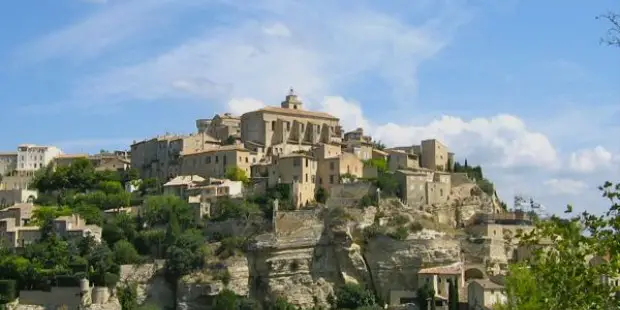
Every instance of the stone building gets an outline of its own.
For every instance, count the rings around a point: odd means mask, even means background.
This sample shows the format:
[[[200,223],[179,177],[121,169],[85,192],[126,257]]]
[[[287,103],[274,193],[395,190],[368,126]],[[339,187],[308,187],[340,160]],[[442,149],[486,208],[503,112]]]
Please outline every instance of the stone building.
[[[364,160],[368,160],[373,159],[373,149],[372,137],[364,135],[364,132],[362,128],[358,128],[355,130],[344,134],[344,140],[342,144],[344,152],[352,153],[356,155],[359,159]]]
[[[339,119],[327,113],[303,110],[303,103],[292,90],[279,107],[265,107],[261,109],[243,114],[241,118],[241,140],[246,144],[252,144],[264,148],[267,155],[287,154],[299,150],[309,150],[312,146],[320,143],[341,142],[342,138],[342,130],[339,124]]]
[[[39,226],[29,226],[30,221],[36,206],[29,204],[20,204],[0,211],[0,238],[8,247],[15,248],[21,248],[40,239],[41,235]],[[93,236],[95,240],[100,241],[102,231],[100,227],[95,225],[87,225],[83,219],[77,215],[57,217],[54,221],[55,231],[60,236],[68,238],[76,238],[88,236]]]
[[[415,169],[420,167],[419,159],[419,155],[413,153],[407,152],[401,149],[388,149],[386,151],[388,155],[387,160],[387,164],[388,170],[392,171],[396,171],[402,169]]]
[[[0,154],[0,176],[4,176],[9,174],[17,169],[17,152],[3,152],[1,153]]]
[[[470,282],[467,288],[467,300],[469,309],[491,309],[498,304],[504,304],[507,300],[507,298],[504,285],[497,283],[490,279],[475,279]]]
[[[447,171],[449,166],[451,165],[449,161],[450,158],[447,146],[435,139],[429,139],[421,141],[421,155],[420,166],[429,169],[436,170],[440,170]],[[454,162],[452,158],[452,163]]]
[[[457,262],[450,265],[427,268],[421,269],[418,273],[418,287],[422,287],[426,284],[430,285],[434,290],[439,300],[448,301],[449,285],[449,281],[455,281],[459,289],[465,287],[464,274],[464,268],[463,263]]]
[[[317,160],[318,165],[317,174],[317,185],[328,190],[334,184],[341,184],[341,176],[346,175],[351,175],[357,177],[363,177],[364,165],[362,161],[356,156],[354,154],[342,151],[339,145],[322,144],[313,149],[314,156]]]
[[[31,144],[23,144],[18,146],[17,155],[17,165],[16,169],[18,172],[23,171],[35,171],[42,168],[46,166],[56,157],[63,153],[59,148],[52,146],[42,146]]]
[[[0,209],[18,204],[27,203],[33,203],[38,196],[38,192],[34,190],[18,189],[0,189]]]
[[[450,199],[451,185],[451,178],[450,174],[423,168],[407,170],[396,170],[395,175],[398,180],[401,187],[402,198],[405,203],[411,206],[417,206],[444,203]]]
[[[66,167],[71,165],[78,159],[88,159],[92,164],[96,171],[127,171],[130,167],[130,160],[127,154],[116,153],[101,153],[92,155],[84,154],[62,154],[56,157],[52,162],[55,167]]]
[[[240,118],[229,113],[225,113],[221,115],[217,114],[211,119],[202,119],[196,120],[196,126],[199,133],[205,133],[221,141],[225,141],[230,137],[238,138],[241,137],[241,122]]]
[[[251,173],[251,165],[257,162],[257,154],[247,149],[240,145],[228,145],[226,146],[215,147],[208,149],[191,152],[183,152],[181,155],[181,175],[197,175],[206,178],[219,178],[224,177],[227,171],[232,168],[239,168],[246,172],[246,176],[250,177]]]
[[[220,146],[220,141],[205,133],[198,133],[187,135],[166,135],[138,142],[134,142],[131,146],[131,167],[138,170],[141,178],[151,178],[155,177],[164,181],[181,174],[181,153],[186,153],[203,151],[216,148]]]

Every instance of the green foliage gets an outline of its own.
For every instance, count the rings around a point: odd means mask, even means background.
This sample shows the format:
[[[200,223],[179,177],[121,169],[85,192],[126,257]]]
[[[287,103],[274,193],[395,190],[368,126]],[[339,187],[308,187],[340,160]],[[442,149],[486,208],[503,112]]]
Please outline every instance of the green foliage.
[[[381,193],[382,197],[386,197],[393,196],[400,197],[400,185],[397,179],[393,173],[387,172],[380,172],[375,182],[376,186],[381,189]]]
[[[223,221],[231,219],[247,220],[253,216],[257,216],[261,215],[261,211],[260,207],[256,204],[245,200],[241,201],[226,198],[224,199],[219,199],[213,208],[213,214],[211,219],[214,221]]]
[[[476,184],[478,185],[483,192],[490,196],[492,196],[495,192],[494,184],[488,180],[486,179],[479,179],[481,180],[477,180]]]
[[[161,196],[150,196],[145,199],[141,215],[143,220],[150,226],[166,225],[170,222],[170,214],[175,213],[177,217],[178,222],[182,224],[182,228],[192,226],[194,223],[194,212],[188,204],[187,202],[176,196],[168,195],[163,195]]]
[[[391,232],[390,231],[387,235],[392,238],[396,240],[405,240],[409,234],[409,230],[407,227],[403,226],[398,226],[395,231]]]
[[[161,195],[163,192],[163,185],[159,179],[155,178],[147,178],[141,181],[138,190],[141,196],[157,195]]]
[[[322,187],[318,187],[318,188],[315,193],[315,201],[319,203],[325,204],[328,198],[328,193],[326,189]]]
[[[359,285],[355,284],[346,284],[336,289],[336,305],[335,305],[337,309],[356,309],[360,307],[371,306],[375,304],[375,295],[370,290],[366,289]]]
[[[223,259],[240,254],[244,252],[247,246],[247,239],[243,237],[239,236],[232,236],[234,237],[229,237],[222,239],[219,247],[216,252],[217,256]]]
[[[429,301],[435,294],[435,293],[432,287],[427,283],[425,283],[424,286],[419,287],[416,293],[416,299],[418,306],[420,310],[428,310],[428,307]]]
[[[228,136],[227,139],[226,139],[221,143],[224,145],[232,145],[236,144],[236,138],[233,136]]]
[[[364,195],[360,201],[360,206],[364,208],[368,207],[373,205],[376,200],[373,196],[366,194],[368,195]]]
[[[226,178],[232,181],[240,181],[244,183],[244,184],[248,184],[250,180],[245,170],[238,167],[230,167],[232,168],[228,168],[225,174],[225,178]]]
[[[449,295],[448,299],[449,305],[449,310],[459,310],[459,303],[458,290],[457,283],[451,279],[448,279],[449,285]]]
[[[0,280],[0,305],[5,304],[12,302],[17,298],[18,298],[18,291],[16,283],[16,281],[12,280]]]
[[[140,262],[141,258],[139,254],[132,243],[126,240],[120,240],[115,243],[113,247],[114,257],[115,262],[120,265],[127,264],[135,264]]]
[[[137,299],[138,296],[137,291],[137,283],[126,283],[117,289],[118,299],[120,303],[122,310],[137,310],[139,307]]]
[[[373,148],[380,150],[384,150],[386,148],[385,144],[384,144],[380,141],[372,141],[372,144]]]
[[[378,159],[372,159],[366,160],[364,161],[364,165],[370,167],[376,167],[378,172],[380,173],[384,173],[388,171],[388,167],[387,162],[385,159],[381,158],[376,158]]]
[[[549,219],[537,222],[535,230],[521,237],[521,245],[530,247],[534,252],[523,264],[511,266],[506,285],[509,301],[502,309],[514,310],[529,309],[617,309],[620,305],[620,299],[611,297],[617,288],[600,281],[602,277],[616,278],[619,274],[620,258],[620,216],[619,212],[620,185],[608,182],[599,188],[611,204],[609,211],[601,215],[596,215],[585,212],[576,215],[572,215],[572,207],[568,206],[565,213],[572,217],[565,219],[554,216]],[[588,261],[591,256],[609,258],[599,260],[595,265]]]

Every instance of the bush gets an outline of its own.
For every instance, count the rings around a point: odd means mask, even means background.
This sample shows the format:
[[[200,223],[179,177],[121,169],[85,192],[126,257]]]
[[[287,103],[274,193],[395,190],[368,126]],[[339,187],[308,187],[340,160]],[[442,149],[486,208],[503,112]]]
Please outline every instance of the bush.
[[[401,226],[404,225],[409,222],[409,218],[405,215],[401,214],[398,214],[390,219],[390,224],[397,226]]]
[[[364,240],[366,243],[370,240],[378,236],[379,235],[383,235],[385,232],[385,228],[382,227],[377,224],[379,223],[375,223],[370,226],[366,227],[363,231],[363,236]]]
[[[359,285],[355,284],[346,284],[341,287],[336,289],[336,293],[335,308],[340,309],[356,309],[361,307],[370,306],[376,304],[375,297],[372,291],[366,289]]]
[[[419,222],[416,221],[416,222],[411,223],[410,227],[409,225],[409,230],[414,233],[417,232],[421,231],[423,229],[423,225]]]
[[[362,208],[368,207],[373,205],[375,199],[373,199],[373,197],[367,194],[368,195],[364,195],[360,201],[360,204]]]
[[[230,283],[231,277],[231,275],[227,268],[222,268],[220,269],[216,269],[213,274],[213,279],[216,280],[222,281],[222,283],[226,286]]]
[[[316,202],[321,203],[326,203],[328,196],[328,194],[325,188],[321,187],[320,187],[316,190],[315,194],[315,198]]]
[[[120,278],[119,275],[113,273],[107,272],[104,277],[104,282],[103,284],[108,287],[113,287],[118,282]]]
[[[396,240],[405,240],[409,234],[409,230],[405,227],[404,226],[400,226],[393,232],[388,233],[388,236]]]
[[[224,259],[238,254],[244,252],[247,245],[245,238],[237,236],[235,237],[231,237],[225,238],[221,240],[221,244],[216,253],[220,258]]]
[[[0,280],[0,305],[5,304],[12,302],[16,299],[18,298],[18,293],[17,288],[16,281],[12,280]]]
[[[56,286],[61,287],[79,287],[80,283],[79,279],[76,277],[72,275],[57,275],[55,278],[55,282]]]

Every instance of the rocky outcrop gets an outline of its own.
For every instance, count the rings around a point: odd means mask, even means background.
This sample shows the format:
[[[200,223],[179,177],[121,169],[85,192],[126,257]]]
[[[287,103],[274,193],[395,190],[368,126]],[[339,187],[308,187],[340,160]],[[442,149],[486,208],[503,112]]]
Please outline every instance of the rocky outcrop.
[[[165,262],[163,260],[159,260],[152,263],[137,265],[122,265],[120,269],[120,283],[124,284],[128,284],[132,283],[136,284],[137,298],[139,304],[153,304],[164,308],[173,306],[172,300],[173,298],[173,293],[169,285],[165,280],[162,274]]]
[[[211,303],[212,298],[225,289],[230,290],[241,296],[245,296],[249,295],[249,272],[247,258],[243,256],[234,256],[227,259],[210,263],[207,269],[197,272],[184,277],[178,282],[177,289],[177,297],[176,304],[178,310],[199,309],[206,309]]]
[[[364,252],[364,256],[373,279],[373,287],[383,300],[388,300],[390,290],[410,290],[417,287],[417,271],[423,267],[448,264],[458,261],[460,249],[459,241],[450,236],[442,233],[425,230],[416,234],[411,234],[404,240],[395,240],[386,236],[378,236],[368,241]]]

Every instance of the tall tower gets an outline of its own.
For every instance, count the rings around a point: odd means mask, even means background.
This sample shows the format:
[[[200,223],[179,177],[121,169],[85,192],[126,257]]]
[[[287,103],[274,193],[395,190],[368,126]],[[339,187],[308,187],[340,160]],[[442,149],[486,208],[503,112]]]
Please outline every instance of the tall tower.
[[[293,88],[291,87],[288,94],[283,102],[281,102],[281,106],[282,108],[293,109],[301,110],[302,108],[302,104],[303,104],[296,94],[295,93]]]

